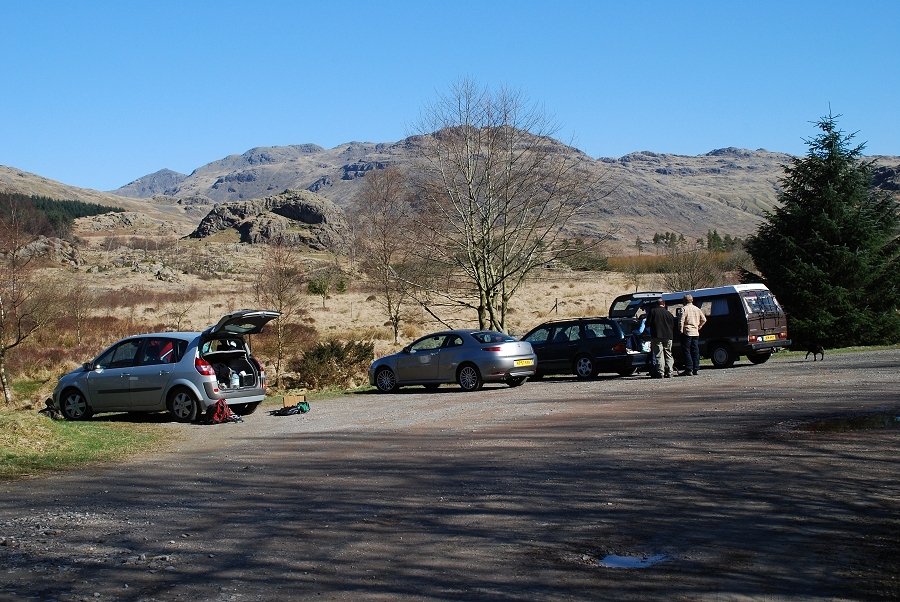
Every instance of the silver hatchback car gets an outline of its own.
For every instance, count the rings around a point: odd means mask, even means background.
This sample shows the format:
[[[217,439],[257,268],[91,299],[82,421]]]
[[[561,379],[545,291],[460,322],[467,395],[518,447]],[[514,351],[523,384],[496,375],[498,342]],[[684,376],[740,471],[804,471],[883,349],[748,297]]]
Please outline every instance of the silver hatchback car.
[[[224,399],[237,414],[248,414],[253,412],[265,396],[266,375],[262,366],[252,355],[244,336],[260,332],[265,324],[279,316],[278,312],[262,310],[241,310],[225,316],[216,324],[201,332],[165,332],[136,335],[118,341],[82,367],[61,377],[53,393],[53,403],[67,420],[82,420],[101,412],[154,412],[167,411],[179,422],[192,422],[220,399]]]
[[[463,329],[434,333],[418,339],[395,354],[380,358],[371,364],[369,371],[370,384],[376,386],[380,392],[391,392],[403,385],[423,385],[427,388],[435,388],[444,383],[457,383],[465,391],[477,391],[484,382],[503,382],[512,387],[518,386],[535,373],[537,358],[530,344],[496,331]]]

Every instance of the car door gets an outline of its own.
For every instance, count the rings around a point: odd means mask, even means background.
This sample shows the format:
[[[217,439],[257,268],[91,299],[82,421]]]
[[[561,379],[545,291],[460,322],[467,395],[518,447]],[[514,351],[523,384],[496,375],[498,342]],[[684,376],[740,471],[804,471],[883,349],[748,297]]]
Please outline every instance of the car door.
[[[92,363],[92,369],[86,378],[89,401],[95,412],[108,411],[127,411],[131,406],[130,390],[132,373],[141,344],[142,339],[128,339],[117,344],[106,351]]]
[[[165,337],[152,337],[144,339],[143,345],[138,354],[138,361],[131,371],[130,384],[131,406],[136,410],[161,411],[166,408],[165,394],[169,382],[172,378],[177,363],[181,358],[187,345],[187,341]]]
[[[397,374],[399,383],[418,382],[438,381],[440,358],[440,351],[447,337],[446,333],[439,333],[424,337],[414,342],[402,352],[397,362]]]
[[[548,372],[570,372],[574,363],[576,353],[579,347],[581,338],[580,327],[578,323],[556,325],[551,334],[551,340],[546,344],[545,355]]]
[[[443,345],[438,354],[438,379],[443,382],[454,382],[456,379],[456,372],[459,365],[466,359],[474,359],[471,357],[473,347],[464,345],[464,340],[461,335],[454,333],[449,333],[446,338]]]

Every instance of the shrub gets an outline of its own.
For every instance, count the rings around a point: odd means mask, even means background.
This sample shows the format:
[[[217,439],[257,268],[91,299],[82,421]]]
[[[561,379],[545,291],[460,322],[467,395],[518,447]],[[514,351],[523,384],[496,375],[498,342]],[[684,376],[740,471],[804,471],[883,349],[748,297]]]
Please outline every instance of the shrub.
[[[342,342],[335,340],[318,343],[298,360],[293,361],[289,365],[297,380],[297,385],[313,389],[332,388],[349,388],[367,380],[368,367],[374,357],[374,343],[370,341],[352,341]]]

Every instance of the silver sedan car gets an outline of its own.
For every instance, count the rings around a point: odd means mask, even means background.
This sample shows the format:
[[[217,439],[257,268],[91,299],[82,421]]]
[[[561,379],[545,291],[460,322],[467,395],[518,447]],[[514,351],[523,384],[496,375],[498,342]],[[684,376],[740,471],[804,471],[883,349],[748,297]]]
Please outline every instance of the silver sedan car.
[[[405,347],[398,353],[377,359],[369,368],[369,383],[382,392],[391,392],[403,385],[423,385],[427,388],[435,388],[444,383],[457,383],[465,391],[476,391],[486,382],[502,382],[514,387],[522,384],[530,376],[534,375],[537,364],[537,358],[530,344],[500,332],[466,329],[439,332],[425,336]]]

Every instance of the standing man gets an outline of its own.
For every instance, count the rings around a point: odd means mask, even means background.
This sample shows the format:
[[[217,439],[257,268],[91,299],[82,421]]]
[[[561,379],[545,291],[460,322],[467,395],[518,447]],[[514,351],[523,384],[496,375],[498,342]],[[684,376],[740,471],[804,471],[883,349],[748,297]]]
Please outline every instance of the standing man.
[[[699,367],[699,333],[707,319],[703,312],[693,304],[693,296],[687,293],[684,298],[684,304],[681,322],[681,333],[683,337],[683,343],[685,363],[685,369],[679,376],[697,375]]]
[[[660,298],[657,305],[650,309],[646,317],[651,335],[651,347],[656,360],[656,372],[652,373],[652,377],[657,378],[663,377],[670,378],[674,370],[674,362],[672,352],[672,348],[674,333],[674,317],[666,308],[664,299]]]

